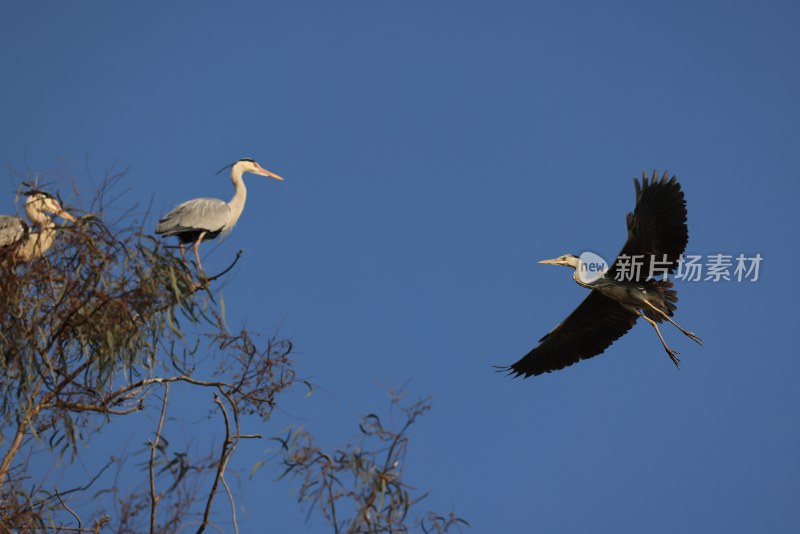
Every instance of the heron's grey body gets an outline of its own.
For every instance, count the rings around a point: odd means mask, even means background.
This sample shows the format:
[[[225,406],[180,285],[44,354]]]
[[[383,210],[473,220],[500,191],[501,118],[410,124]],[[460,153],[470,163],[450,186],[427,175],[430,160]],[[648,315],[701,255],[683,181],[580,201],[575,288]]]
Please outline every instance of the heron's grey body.
[[[247,196],[247,191],[242,176],[247,172],[284,180],[279,176],[265,169],[252,159],[246,158],[238,161],[232,165],[231,178],[235,190],[234,197],[228,202],[212,198],[197,198],[178,205],[158,222],[156,233],[165,237],[176,236],[179,240],[179,245],[184,261],[186,256],[182,245],[193,243],[198,268],[202,270],[198,251],[199,245],[203,240],[213,239],[232,230],[242,214]]]
[[[195,242],[200,233],[206,232],[204,239],[212,239],[231,230],[239,218],[241,211],[237,214],[234,221],[231,208],[228,203],[218,199],[210,198],[198,198],[183,203],[177,206],[158,222],[156,233],[165,236],[177,236],[183,244]]]
[[[665,296],[661,281],[651,280],[641,282],[635,281],[618,280],[603,276],[589,283],[584,282],[579,275],[577,268],[573,275],[574,281],[583,287],[597,291],[606,297],[618,303],[624,307],[636,313],[638,309],[647,308],[645,300],[651,302],[660,310],[671,315],[675,307],[670,308],[670,300]],[[664,318],[658,317],[657,322],[662,322]]]
[[[700,338],[677,325],[671,318],[676,310],[677,294],[671,281],[665,279],[655,279],[641,273],[654,273],[657,265],[660,273],[669,274],[675,270],[688,242],[687,216],[684,195],[674,176],[670,180],[665,172],[660,181],[655,171],[650,179],[644,173],[641,184],[635,179],[636,203],[635,210],[627,215],[628,238],[617,259],[599,278],[586,282],[579,277],[580,258],[569,253],[551,260],[544,260],[539,263],[567,266],[574,269],[573,278],[580,285],[592,291],[581,304],[562,322],[540,340],[539,344],[526,355],[507,369],[517,375],[531,376],[558,370],[584,359],[599,355],[614,342],[632,328],[640,317],[653,326],[664,348],[674,363],[678,365],[677,353],[667,345],[658,327],[665,320],[676,326],[683,333],[702,345]],[[628,277],[624,276],[622,259],[638,258],[644,263]]]

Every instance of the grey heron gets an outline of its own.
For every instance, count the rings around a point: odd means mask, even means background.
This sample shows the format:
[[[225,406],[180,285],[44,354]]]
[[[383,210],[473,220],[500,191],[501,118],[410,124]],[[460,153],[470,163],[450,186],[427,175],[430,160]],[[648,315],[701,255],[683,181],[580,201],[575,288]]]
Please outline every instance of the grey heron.
[[[560,324],[542,338],[537,346],[521,359],[505,369],[515,376],[527,377],[562,369],[577,362],[600,354],[615,341],[629,331],[640,317],[653,326],[665,350],[677,367],[680,363],[676,351],[667,345],[658,326],[665,319],[701,346],[702,340],[673,321],[672,317],[676,309],[677,294],[668,278],[656,279],[650,274],[669,274],[675,271],[688,242],[687,213],[684,194],[675,177],[664,173],[660,180],[655,170],[650,180],[643,172],[641,185],[635,178],[636,202],[634,211],[627,214],[628,238],[616,260],[606,271],[590,281],[580,271],[581,262],[577,256],[570,254],[538,262],[542,264],[567,266],[574,269],[573,278],[580,285],[591,290],[581,304]],[[631,258],[640,258],[640,268],[624,272]]]
[[[199,271],[203,273],[198,250],[202,240],[210,240],[231,231],[240,217],[244,208],[247,192],[243,179],[243,173],[252,173],[277,179],[283,181],[282,177],[263,168],[254,159],[244,158],[222,168],[217,174],[229,167],[231,168],[231,178],[235,191],[233,198],[228,202],[212,198],[199,198],[187,201],[175,207],[157,223],[156,233],[164,237],[175,236],[179,238],[179,248],[185,264],[186,258],[183,245],[192,243]]]
[[[16,216],[0,215],[0,249],[10,250],[16,260],[27,261],[43,255],[52,245],[56,234],[55,223],[48,213],[75,223],[75,218],[61,207],[59,200],[50,194],[40,190],[28,190],[22,194],[26,196],[25,211],[28,218],[39,231],[33,231],[29,225],[22,219]]]

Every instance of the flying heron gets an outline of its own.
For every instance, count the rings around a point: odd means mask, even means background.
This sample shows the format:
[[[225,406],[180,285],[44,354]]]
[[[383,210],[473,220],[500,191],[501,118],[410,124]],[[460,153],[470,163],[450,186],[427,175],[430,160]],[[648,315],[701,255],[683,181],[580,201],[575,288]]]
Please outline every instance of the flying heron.
[[[187,263],[183,244],[192,244],[200,273],[202,268],[198,251],[200,243],[204,240],[209,240],[231,231],[240,217],[244,208],[247,192],[242,176],[247,172],[282,180],[283,178],[263,168],[254,159],[244,158],[222,168],[217,174],[231,166],[231,180],[235,189],[234,197],[227,203],[221,200],[212,198],[197,198],[178,205],[158,222],[156,233],[165,237],[172,236],[178,237],[180,250],[184,263]]]
[[[20,261],[29,261],[34,258],[41,256],[52,246],[56,235],[55,223],[48,213],[75,223],[75,218],[61,207],[59,200],[50,194],[40,190],[28,190],[22,194],[26,196],[25,211],[28,218],[39,231],[33,231],[29,225],[22,219],[16,216],[0,215],[0,249],[11,250],[14,258]]]
[[[675,177],[664,173],[660,180],[654,170],[651,180],[643,172],[641,185],[635,177],[636,203],[633,213],[627,213],[628,238],[619,255],[609,269],[595,277],[586,276],[581,270],[583,264],[577,256],[570,254],[538,262],[543,264],[567,266],[574,269],[573,278],[578,284],[592,290],[582,303],[560,324],[542,338],[537,346],[521,359],[505,369],[515,376],[527,377],[562,369],[577,362],[600,354],[616,340],[629,331],[640,317],[653,326],[665,350],[677,367],[680,363],[677,352],[667,345],[657,325],[667,320],[687,336],[702,346],[701,338],[677,325],[671,318],[676,309],[677,295],[670,280],[653,278],[652,274],[668,274],[674,272],[688,242],[687,213],[684,195]],[[640,268],[632,268],[638,259]]]

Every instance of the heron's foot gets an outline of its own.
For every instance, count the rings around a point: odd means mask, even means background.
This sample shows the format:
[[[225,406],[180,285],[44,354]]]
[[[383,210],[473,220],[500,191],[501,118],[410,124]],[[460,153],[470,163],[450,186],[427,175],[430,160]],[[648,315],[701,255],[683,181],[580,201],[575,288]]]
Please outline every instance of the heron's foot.
[[[669,347],[665,346],[666,351],[669,356],[678,369],[679,367],[680,369],[680,361],[678,357],[679,352]]]
[[[193,279],[191,272],[186,264],[182,264],[184,269],[183,274],[185,281],[189,288],[194,289],[195,289],[196,284]]]
[[[198,290],[204,287],[208,286],[209,279],[203,270],[199,269],[197,273],[197,281],[192,281],[193,289]]]
[[[191,292],[193,293],[206,288],[209,286],[210,279],[204,276],[203,277],[199,277],[197,281],[190,280],[190,284]]]
[[[688,337],[697,343],[701,346],[703,346],[703,344],[702,339],[693,333],[688,331],[684,331],[683,333]]]

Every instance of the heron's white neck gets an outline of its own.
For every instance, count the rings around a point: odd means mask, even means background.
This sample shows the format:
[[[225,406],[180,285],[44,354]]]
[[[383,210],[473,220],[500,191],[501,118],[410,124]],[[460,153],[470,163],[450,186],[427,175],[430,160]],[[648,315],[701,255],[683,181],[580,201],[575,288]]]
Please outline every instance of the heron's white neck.
[[[52,218],[44,211],[35,207],[30,204],[26,204],[25,209],[26,214],[29,220],[35,225],[42,227],[49,225],[52,227],[54,224]]]
[[[240,165],[237,164],[233,166],[231,173],[231,179],[235,189],[234,195],[228,204],[230,210],[230,219],[228,224],[226,225],[225,232],[229,231],[235,226],[243,211],[246,202],[247,192],[243,178],[244,171]]]

